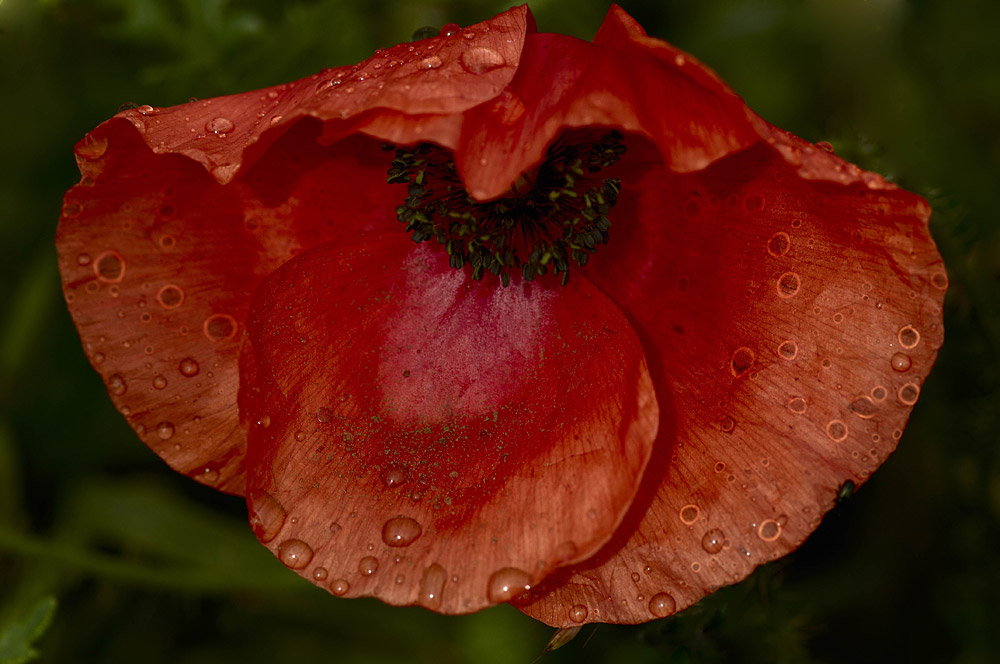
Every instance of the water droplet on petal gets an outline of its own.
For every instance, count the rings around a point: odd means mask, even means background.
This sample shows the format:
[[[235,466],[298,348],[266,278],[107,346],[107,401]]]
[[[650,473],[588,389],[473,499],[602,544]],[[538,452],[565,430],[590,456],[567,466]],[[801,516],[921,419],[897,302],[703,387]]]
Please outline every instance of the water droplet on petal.
[[[274,539],[284,524],[286,517],[286,512],[279,502],[267,492],[257,489],[252,489],[249,493],[249,519],[251,527],[255,535],[261,542],[266,543]]]
[[[658,593],[650,599],[649,606],[650,612],[656,617],[661,618],[666,617],[674,613],[676,609],[676,603],[673,597],[666,593]]]
[[[155,389],[160,390],[165,389],[167,385],[167,381],[165,377],[161,375],[158,375],[153,379],[152,384]]]
[[[914,383],[908,383],[900,387],[897,394],[899,401],[905,405],[914,405],[918,399],[920,390],[918,386]]]
[[[588,608],[580,603],[571,607],[568,612],[568,617],[572,622],[581,623],[587,619],[589,612]]]
[[[730,368],[731,372],[734,377],[739,377],[748,371],[754,363],[755,359],[755,354],[750,348],[742,347],[735,350],[732,355],[730,363]]]
[[[800,397],[792,397],[787,403],[788,409],[794,413],[799,414],[805,413],[807,409],[806,401]]]
[[[447,580],[447,574],[443,567],[436,563],[434,563],[425,569],[421,580],[418,599],[418,602],[423,606],[430,609],[436,609],[440,607],[442,599],[443,588]]]
[[[186,377],[192,377],[198,374],[200,368],[198,362],[192,358],[189,357],[182,359],[178,366],[178,369],[181,374]]]
[[[420,69],[436,69],[442,66],[442,62],[441,58],[435,55],[432,55],[420,61]]]
[[[348,581],[344,579],[338,579],[331,582],[329,587],[332,593],[338,596],[342,596],[348,592],[350,588],[350,585]]]
[[[387,488],[396,488],[406,483],[407,479],[407,475],[404,469],[397,467],[391,467],[384,470],[382,478],[383,482]]]
[[[901,373],[909,370],[912,363],[909,356],[901,352],[897,352],[890,358],[890,363],[893,370]]]
[[[359,562],[359,566],[358,568],[361,575],[366,576],[370,576],[376,572],[379,566],[379,560],[372,556],[364,556]]]
[[[77,144],[74,151],[76,155],[86,160],[95,160],[100,158],[105,153],[108,146],[108,139],[105,137],[96,137],[92,134],[87,136]]]
[[[920,338],[920,334],[913,326],[907,325],[900,329],[897,335],[900,344],[903,348],[910,349],[914,348],[919,342]]]
[[[461,27],[457,24],[453,23],[448,23],[443,26],[439,32],[440,36],[451,36],[461,31]]]
[[[124,378],[119,374],[113,374],[108,379],[107,383],[109,390],[113,395],[120,396],[124,395],[127,390],[127,384]]]
[[[126,264],[124,258],[116,251],[110,250],[101,253],[93,263],[93,269],[98,280],[107,283],[119,283],[123,280],[126,268]]]
[[[849,405],[849,410],[862,419],[870,419],[877,413],[877,409],[872,399],[867,396],[860,396]]]
[[[848,428],[844,422],[835,418],[829,422],[826,427],[826,433],[830,439],[836,442],[840,442],[846,439],[848,435]]]
[[[757,530],[757,534],[762,540],[770,542],[775,540],[780,536],[782,528],[778,522],[772,519],[768,519],[761,522]]]
[[[707,552],[711,554],[716,554],[724,548],[725,536],[722,530],[718,529],[711,529],[705,533],[701,541],[702,548]]]
[[[205,125],[205,129],[210,132],[217,134],[226,134],[232,131],[235,127],[234,123],[229,119],[224,117],[217,117],[208,121]]]
[[[413,519],[408,517],[398,516],[387,521],[384,525],[382,531],[382,539],[388,546],[395,547],[404,547],[409,545],[421,535],[422,529],[419,523]]]
[[[313,572],[313,578],[318,581],[325,580],[328,576],[328,570],[323,567],[316,567]]]
[[[777,293],[782,299],[787,299],[795,296],[799,290],[801,285],[800,277],[795,272],[786,272],[780,276],[777,282]]]
[[[494,603],[500,603],[509,601],[524,592],[531,589],[531,578],[528,573],[520,569],[512,567],[506,567],[495,572],[489,577],[487,588],[487,598]]]
[[[460,57],[460,62],[464,69],[473,74],[479,75],[505,65],[507,60],[498,52],[490,48],[484,47],[477,47],[464,51]]]
[[[799,350],[796,342],[792,340],[787,340],[779,344],[778,351],[779,356],[786,360],[794,360],[797,356]]]
[[[278,545],[278,554],[279,560],[291,569],[300,569],[308,565],[313,556],[313,550],[304,542],[297,539],[291,539],[285,541]]]
[[[203,326],[203,331],[206,337],[213,342],[217,342],[230,339],[236,335],[238,325],[235,319],[231,316],[227,314],[214,314],[205,319]]]
[[[700,508],[694,504],[687,504],[680,509],[679,514],[680,520],[686,525],[691,525],[697,520],[700,514]]]
[[[770,255],[774,257],[780,257],[785,255],[790,249],[790,236],[784,232],[777,232],[771,236],[767,243],[767,250]]]
[[[174,284],[169,284],[162,287],[157,293],[156,298],[161,307],[168,310],[176,308],[183,304],[185,296],[185,292],[178,286]]]

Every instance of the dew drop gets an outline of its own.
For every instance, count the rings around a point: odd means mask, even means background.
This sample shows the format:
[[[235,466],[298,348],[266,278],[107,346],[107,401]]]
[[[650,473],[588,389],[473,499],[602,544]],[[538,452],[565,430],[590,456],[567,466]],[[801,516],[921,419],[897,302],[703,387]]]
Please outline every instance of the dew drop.
[[[328,576],[328,570],[323,567],[316,567],[313,571],[313,578],[318,581],[324,581]]]
[[[790,236],[784,232],[777,232],[771,236],[767,243],[767,250],[770,255],[774,257],[780,257],[785,255],[790,249]]]
[[[650,600],[649,605],[649,610],[655,617],[662,618],[669,616],[675,612],[676,608],[676,603],[673,597],[666,593],[656,593]]]
[[[797,356],[799,350],[796,342],[792,340],[787,340],[779,344],[778,351],[779,356],[786,360],[794,360]]]
[[[190,357],[182,359],[178,366],[178,369],[181,374],[186,377],[191,377],[196,376],[199,372],[200,367],[197,361]]]
[[[389,467],[383,472],[382,479],[385,486],[390,489],[399,487],[406,483],[407,479],[407,475],[404,469],[397,467]]]
[[[382,531],[382,538],[385,544],[392,547],[404,547],[409,545],[421,535],[422,529],[419,523],[413,519],[408,517],[398,516],[387,521],[384,525]]]
[[[126,269],[126,264],[124,258],[116,251],[110,250],[101,253],[93,263],[93,269],[98,280],[107,283],[119,283],[123,280]]]
[[[162,440],[168,440],[174,435],[175,431],[174,425],[168,421],[162,421],[157,426],[157,436]]]
[[[682,522],[687,525],[693,524],[698,518],[700,514],[700,508],[694,504],[688,504],[679,509],[679,517]]]
[[[372,556],[364,556],[359,562],[359,566],[358,568],[361,575],[366,576],[371,576],[376,572],[379,566],[379,560]]]
[[[801,283],[800,277],[795,272],[786,272],[779,277],[776,285],[778,296],[784,299],[794,297],[799,291]]]
[[[840,442],[846,439],[848,435],[848,428],[844,422],[835,418],[829,422],[826,427],[826,432],[829,438],[835,442]]]
[[[420,69],[435,69],[439,68],[443,65],[441,58],[435,55],[430,56],[425,58],[420,62]]]
[[[479,75],[503,66],[506,64],[505,58],[498,52],[490,48],[484,47],[476,47],[463,52],[460,57],[460,62],[464,69],[473,74]]]
[[[932,285],[936,288],[942,290],[946,290],[949,285],[949,281],[946,273],[942,272],[937,272],[932,274],[930,280]]]
[[[743,201],[743,206],[746,211],[751,212],[758,212],[763,210],[764,204],[764,198],[758,194],[754,193],[746,196]]]
[[[160,390],[165,389],[167,385],[167,381],[165,377],[161,375],[158,375],[153,379],[152,384],[155,389]]]
[[[790,411],[797,414],[802,414],[806,412],[807,408],[806,401],[800,397],[793,397],[787,402],[787,406]]]
[[[168,284],[159,289],[156,296],[157,301],[161,307],[168,310],[177,308],[183,304],[185,296],[185,292],[178,286],[174,284]]]
[[[291,569],[300,569],[308,565],[314,555],[311,547],[301,540],[294,539],[284,541],[278,545],[278,557],[281,562]]]
[[[571,622],[582,623],[587,619],[589,612],[588,608],[580,603],[571,607],[568,611],[568,616]]]
[[[640,582],[640,574],[637,572],[632,572],[631,577],[632,581],[636,583]]]
[[[914,348],[919,342],[920,338],[920,334],[913,326],[907,325],[900,329],[897,335],[900,344],[903,348],[910,349]]]
[[[284,524],[286,517],[286,512],[279,502],[267,492],[259,489],[251,489],[248,496],[249,520],[252,529],[255,535],[261,542],[265,543],[274,539]]]
[[[872,399],[867,396],[860,396],[849,405],[849,410],[862,419],[870,419],[877,413],[877,409]]]
[[[757,530],[758,537],[764,541],[770,542],[775,540],[781,535],[782,526],[776,521],[772,519],[768,519],[761,522]]]
[[[495,572],[490,576],[487,586],[487,598],[494,603],[500,603],[509,601],[515,597],[531,589],[531,578],[528,573],[520,569],[512,567],[506,567]]]
[[[890,360],[890,363],[893,370],[901,373],[909,370],[912,364],[909,356],[900,352],[898,352],[893,354]]]
[[[430,609],[436,609],[440,607],[442,599],[443,589],[447,579],[447,573],[443,567],[437,563],[433,563],[424,570],[419,589],[418,602],[423,606]]]
[[[914,383],[907,383],[900,387],[897,393],[897,396],[900,402],[906,405],[910,406],[915,404],[919,396],[919,387]]]
[[[448,23],[443,26],[439,32],[440,36],[451,36],[461,31],[461,27],[457,24],[453,23]]]
[[[205,129],[211,133],[220,134],[226,134],[232,131],[235,127],[234,123],[229,119],[224,117],[217,117],[208,121],[205,125]]]
[[[880,385],[872,388],[871,392],[872,398],[876,401],[882,401],[886,398],[887,394],[886,388]]]
[[[725,536],[722,530],[718,529],[711,529],[705,533],[701,541],[702,548],[710,554],[716,554],[724,548]]]
[[[116,396],[121,396],[125,394],[127,390],[127,384],[124,378],[119,374],[113,374],[108,379],[107,384],[110,392]]]
[[[92,134],[87,136],[77,144],[74,151],[76,155],[86,160],[95,160],[100,158],[105,152],[108,146],[108,139],[104,137],[97,138]]]
[[[82,266],[86,266],[90,264],[92,260],[91,256],[87,253],[80,253],[77,257],[77,261],[78,265]]]
[[[206,337],[213,342],[217,342],[229,339],[235,336],[238,326],[236,320],[231,316],[227,314],[214,314],[205,319],[203,326],[203,331]]]
[[[734,377],[739,377],[747,372],[753,366],[755,359],[755,354],[750,348],[744,347],[740,347],[735,350],[731,356],[730,367],[731,372]]]

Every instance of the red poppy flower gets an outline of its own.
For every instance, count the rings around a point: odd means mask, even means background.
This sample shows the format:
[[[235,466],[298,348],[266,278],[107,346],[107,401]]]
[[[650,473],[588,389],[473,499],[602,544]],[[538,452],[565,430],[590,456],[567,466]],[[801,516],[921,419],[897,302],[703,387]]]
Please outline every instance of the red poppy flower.
[[[614,6],[593,42],[538,32],[524,6],[465,29],[448,25],[440,36],[379,51],[367,61],[268,89],[170,107],[125,109],[75,147],[83,180],[67,193],[57,239],[66,298],[90,359],[137,434],[175,469],[223,491],[246,496],[254,532],[287,566],[333,593],[460,614],[510,600],[530,615],[558,627],[593,621],[634,623],[668,615],[800,545],[832,505],[842,484],[861,484],[895,447],[942,341],[941,304],[947,279],[929,231],[926,201],[762,121],[705,65],[650,36]]]

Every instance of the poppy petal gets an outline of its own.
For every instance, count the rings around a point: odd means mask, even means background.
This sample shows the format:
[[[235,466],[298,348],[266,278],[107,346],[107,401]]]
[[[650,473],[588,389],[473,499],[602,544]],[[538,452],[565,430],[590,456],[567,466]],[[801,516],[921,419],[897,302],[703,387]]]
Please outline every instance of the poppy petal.
[[[238,386],[238,354],[251,297],[261,279],[304,247],[365,231],[397,228],[394,204],[384,196],[386,157],[378,140],[355,136],[329,148],[317,144],[321,124],[312,119],[291,129],[238,181],[221,188],[198,164],[178,155],[155,155],[126,122],[114,121],[104,124],[78,145],[77,154],[86,177],[66,194],[57,239],[65,297],[94,368],[102,375],[113,401],[147,445],[179,471],[226,491],[242,494],[245,433],[240,429],[235,398]]]
[[[552,575],[521,610],[554,626],[568,626],[587,621],[639,623],[681,610],[717,588],[744,578],[758,565],[792,551],[815,529],[845,482],[863,483],[894,449],[943,339],[942,302],[948,278],[928,229],[930,209],[924,200],[857,169],[823,150],[795,139],[802,162],[791,164],[784,153],[765,144],[724,159],[701,172],[682,175],[644,164],[626,177],[614,218],[637,222],[616,224],[612,242],[587,266],[587,275],[627,312],[646,350],[661,409],[660,433],[643,484],[627,517],[611,542],[592,559]],[[834,181],[801,178],[802,169],[814,175],[827,172]]]
[[[658,408],[639,342],[621,312],[583,277],[562,288],[516,281],[508,288],[470,279],[464,271],[452,269],[442,249],[395,232],[319,247],[296,256],[262,283],[249,316],[241,369],[240,408],[249,423],[248,504],[255,533],[287,566],[339,596],[375,596],[394,605],[420,604],[444,613],[464,613],[509,600],[559,566],[586,558],[608,540],[632,500],[656,435]]]
[[[546,149],[565,128],[601,125],[644,135],[656,145],[669,169],[682,173],[700,169],[723,156],[760,141],[754,118],[741,99],[704,65],[665,42],[647,37],[640,26],[617,6],[610,11],[593,43],[558,34],[531,34],[526,37],[519,70],[503,95],[469,112],[463,128],[462,145],[456,153],[456,161],[470,194],[479,199],[491,199],[503,193],[518,175],[542,160]]]
[[[516,72],[525,35],[535,27],[528,6],[515,7],[488,20],[453,33],[382,49],[363,63],[327,70],[288,84],[166,108],[141,107],[124,111],[115,118],[130,121],[150,148],[158,153],[182,154],[203,165],[221,185],[232,181],[238,171],[245,170],[299,118],[311,116],[327,122],[325,142],[329,144],[358,131],[401,143],[432,141],[454,148],[462,112],[499,94]]]

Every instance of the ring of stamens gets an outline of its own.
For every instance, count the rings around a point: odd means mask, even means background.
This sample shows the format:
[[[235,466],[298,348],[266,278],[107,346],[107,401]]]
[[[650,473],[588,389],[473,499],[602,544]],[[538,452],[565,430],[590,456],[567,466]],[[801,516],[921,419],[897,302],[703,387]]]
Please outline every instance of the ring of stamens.
[[[429,143],[398,149],[387,175],[389,184],[408,184],[405,202],[397,208],[397,216],[415,243],[435,239],[447,250],[451,267],[461,270],[468,263],[476,280],[482,279],[487,271],[497,276],[506,288],[512,271],[519,271],[527,282],[552,270],[566,284],[571,261],[582,267],[599,245],[608,243],[611,223],[607,215],[616,204],[621,184],[619,179],[598,177],[599,171],[616,163],[625,152],[622,134],[611,130],[594,142],[591,134],[565,135],[549,148],[543,161],[533,172],[521,175],[503,197],[484,202],[475,201],[464,188],[450,151]]]

